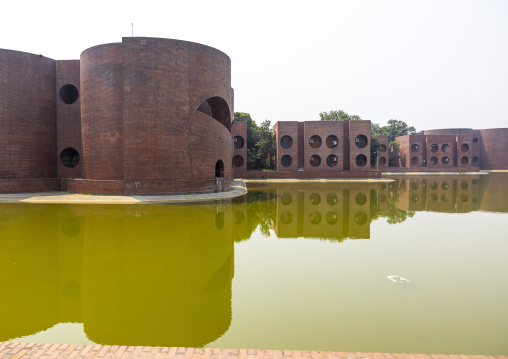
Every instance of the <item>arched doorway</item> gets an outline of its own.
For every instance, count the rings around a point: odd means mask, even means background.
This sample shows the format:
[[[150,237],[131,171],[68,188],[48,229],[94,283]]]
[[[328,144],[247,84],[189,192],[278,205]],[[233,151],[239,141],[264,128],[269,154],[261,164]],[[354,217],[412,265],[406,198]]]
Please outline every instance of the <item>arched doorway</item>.
[[[215,170],[215,177],[224,177],[224,165],[222,160],[218,160],[216,163]]]

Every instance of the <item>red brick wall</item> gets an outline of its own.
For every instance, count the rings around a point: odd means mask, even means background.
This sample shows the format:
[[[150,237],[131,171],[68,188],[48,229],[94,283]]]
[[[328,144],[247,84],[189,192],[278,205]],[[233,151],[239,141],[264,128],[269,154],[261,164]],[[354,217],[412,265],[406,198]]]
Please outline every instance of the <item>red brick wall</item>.
[[[0,179],[57,178],[57,172],[55,155],[57,139],[56,129],[55,88],[56,70],[55,61],[42,56],[9,50],[0,50]]]
[[[462,168],[466,167],[467,168],[472,166],[472,147],[473,143],[471,134],[458,134],[456,141],[457,150],[456,163],[457,167]]]
[[[369,171],[371,167],[370,163],[370,159],[371,123],[370,121],[350,121],[345,124],[349,124],[349,130],[350,168],[351,171]],[[355,139],[360,135],[366,136],[368,141],[366,146],[364,148],[360,148],[355,145]],[[356,160],[359,155],[363,155],[367,158],[367,162],[365,166],[361,167],[356,164]]]
[[[240,136],[243,140],[243,148],[235,148],[236,144],[234,141],[232,142],[233,148],[233,158],[236,156],[241,156],[243,159],[243,165],[238,167],[233,166],[233,168],[235,175],[245,172],[247,169],[247,122],[239,121],[235,121],[232,125],[232,131],[231,135],[233,139],[237,136]]]
[[[57,148],[56,157],[58,173],[59,178],[82,178],[83,158],[81,139],[81,114],[80,87],[80,64],[79,60],[66,60],[64,61],[56,61],[56,90],[57,136]],[[80,154],[80,162],[74,167],[66,167],[60,160],[60,153],[67,148],[73,148]],[[60,90],[63,86],[69,84],[75,86],[78,90],[78,98],[73,104],[68,104],[63,101],[59,94]]]
[[[276,165],[275,169],[278,171],[297,171],[299,162],[299,148],[301,145],[299,139],[299,133],[298,129],[299,123],[295,121],[279,121],[274,125],[273,129],[276,134]],[[286,149],[281,146],[281,139],[285,136],[290,136],[292,140],[292,144],[291,147]],[[285,155],[289,155],[292,160],[290,167],[284,167],[281,163],[281,158]]]
[[[55,191],[60,190],[61,186],[61,180],[57,178],[48,178],[46,179],[0,179],[0,193],[11,193],[30,192],[51,191]]]
[[[508,128],[501,128],[499,129],[490,129],[480,130],[481,134],[481,169],[508,169]]]
[[[433,169],[440,170],[454,167],[454,158],[456,158],[456,135],[426,135],[426,147],[427,167]],[[436,152],[432,152],[432,144],[436,144],[438,147]],[[437,164],[432,164],[432,159],[434,156],[437,160]],[[446,145],[448,149],[447,152],[443,152],[443,145]],[[448,163],[443,163],[443,160],[446,156],[449,160]]]
[[[389,164],[389,136],[387,135],[379,135],[378,138],[380,142],[381,146],[385,145],[385,149],[386,148],[384,152],[382,152],[382,147],[379,151],[378,156],[378,161],[377,165],[380,171],[381,170],[385,170],[388,168]]]
[[[344,154],[343,150],[344,134],[343,128],[347,123],[340,121],[304,121],[304,140],[303,144],[304,152],[304,167],[305,171],[320,172],[339,172],[344,170]],[[331,135],[337,136],[338,144],[333,148],[327,147],[327,138]],[[309,142],[312,136],[319,136],[321,139],[321,144],[319,148],[313,148]],[[319,156],[322,159],[320,165],[316,167],[312,166],[310,159],[315,155]],[[331,167],[327,164],[327,157],[334,154],[337,158],[336,165]]]

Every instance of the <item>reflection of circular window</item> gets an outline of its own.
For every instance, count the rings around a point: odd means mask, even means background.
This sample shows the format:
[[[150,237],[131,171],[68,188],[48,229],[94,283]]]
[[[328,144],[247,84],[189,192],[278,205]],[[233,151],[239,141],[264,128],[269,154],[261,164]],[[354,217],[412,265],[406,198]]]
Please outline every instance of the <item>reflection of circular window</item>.
[[[337,147],[338,143],[338,139],[337,136],[333,135],[329,135],[326,140],[326,144],[328,148],[333,148]]]
[[[316,211],[312,211],[309,216],[309,220],[311,224],[315,224],[315,225],[320,223],[322,218],[321,217],[320,213]]]
[[[430,162],[432,165],[436,165],[438,162],[438,158],[434,156],[433,156],[430,161]]]
[[[61,162],[64,166],[72,168],[76,166],[79,162],[80,158],[79,154],[76,149],[72,148],[66,148],[61,152],[60,156],[60,160]]]
[[[355,223],[357,223],[359,225],[363,225],[367,222],[367,218],[368,218],[365,212],[361,211],[359,212],[357,212],[354,217]]]
[[[442,152],[444,153],[448,153],[450,150],[450,146],[447,144],[443,144],[441,148]]]
[[[473,179],[472,182],[472,184],[477,185],[479,182],[479,180],[477,179]]]
[[[313,155],[312,157],[311,155],[310,162],[311,166],[316,167],[318,167],[320,165],[321,161],[321,159],[319,155]]]
[[[448,164],[449,162],[449,158],[445,156],[442,158],[442,164]]]
[[[368,140],[366,136],[364,135],[358,135],[355,139],[355,145],[359,148],[364,148],[367,146],[368,142]]]
[[[321,137],[317,135],[314,135],[310,138],[309,143],[310,147],[314,148],[318,148],[320,147],[322,142]]]
[[[379,157],[378,163],[381,165],[385,165],[386,163],[387,162],[385,157],[381,157],[380,159]]]
[[[419,148],[419,145],[417,144],[413,144],[411,147],[411,151],[414,153],[418,152]]]
[[[70,84],[67,84],[62,86],[59,92],[59,95],[62,100],[65,104],[73,104],[77,100],[79,95],[77,89],[74,85]]]
[[[380,146],[380,151],[381,153],[385,153],[387,150],[387,146],[383,144]]]
[[[433,181],[432,183],[431,181],[430,187],[432,190],[436,190],[438,187],[438,186],[437,182]]]
[[[233,158],[233,166],[239,168],[237,167],[242,167],[244,163],[244,158],[240,155],[235,155]]]
[[[280,143],[283,148],[287,149],[291,147],[293,143],[292,137],[286,135],[281,138]]]
[[[281,213],[280,217],[280,221],[284,224],[290,224],[292,221],[293,217],[291,213],[287,211],[285,211]]]
[[[479,141],[477,137],[474,137],[473,139],[473,143],[478,143],[478,141]]]
[[[367,196],[363,193],[357,193],[355,197],[355,201],[357,205],[365,205],[367,202]]]
[[[467,156],[463,156],[461,159],[461,164],[465,165],[469,163],[469,158]]]
[[[321,201],[321,196],[317,193],[312,193],[310,196],[310,203],[313,205],[318,205]]]
[[[470,148],[468,144],[466,143],[465,143],[461,145],[461,150],[462,152],[466,152],[469,151],[469,147]]]
[[[282,166],[287,167],[291,166],[292,162],[292,157],[288,155],[284,155],[283,157],[282,155],[281,162]]]
[[[286,192],[287,193],[282,194],[281,197],[281,203],[284,205],[288,205],[292,203],[292,198],[291,194]]]
[[[243,137],[239,136],[235,136],[233,139],[234,147],[235,149],[239,149],[243,148],[244,144],[244,140]]]
[[[472,163],[475,164],[477,164],[479,162],[479,158],[476,156],[475,155],[472,159]]]
[[[326,222],[330,225],[335,225],[338,221],[338,214],[337,216],[336,212],[328,212],[326,215]]]
[[[438,201],[438,196],[435,194],[431,194],[429,198],[430,200],[430,202],[435,203]]]
[[[468,188],[468,183],[466,181],[462,181],[460,187],[462,188],[460,189],[467,190]]]
[[[441,188],[444,190],[446,190],[450,187],[449,186],[448,182],[443,182],[441,186]]]
[[[336,194],[334,193],[329,193],[326,198],[326,201],[328,205],[335,205],[337,203],[338,199]]]
[[[468,202],[469,198],[467,194],[462,194],[460,197],[461,202],[464,203]]]
[[[365,155],[361,154],[356,157],[356,165],[360,167],[364,167],[367,163],[367,157]]]
[[[437,152],[439,148],[437,144],[432,144],[430,147],[430,151],[434,153]]]
[[[418,190],[419,186],[418,182],[412,182],[410,187],[411,187],[412,190]]]
[[[332,154],[328,156],[326,162],[329,167],[333,167],[337,165],[338,161],[337,156],[336,156]]]
[[[411,201],[414,203],[416,203],[420,200],[419,199],[418,195],[414,194],[411,196]]]
[[[417,165],[419,164],[419,158],[417,157],[412,157],[411,160],[411,164],[416,166]]]
[[[446,194],[442,194],[441,197],[441,202],[446,203],[449,201],[449,196]]]

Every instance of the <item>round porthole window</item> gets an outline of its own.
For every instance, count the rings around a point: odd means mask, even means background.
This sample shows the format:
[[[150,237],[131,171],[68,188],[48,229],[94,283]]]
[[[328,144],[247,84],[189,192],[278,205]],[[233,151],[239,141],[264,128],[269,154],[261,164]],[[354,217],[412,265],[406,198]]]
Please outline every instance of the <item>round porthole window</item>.
[[[60,88],[59,95],[62,101],[66,104],[72,104],[77,101],[79,94],[77,89],[74,85],[70,84],[65,84],[67,85],[64,85]]]
[[[72,168],[78,165],[80,158],[79,154],[77,150],[73,148],[66,148],[61,152],[60,156],[60,160],[63,165],[67,167]]]

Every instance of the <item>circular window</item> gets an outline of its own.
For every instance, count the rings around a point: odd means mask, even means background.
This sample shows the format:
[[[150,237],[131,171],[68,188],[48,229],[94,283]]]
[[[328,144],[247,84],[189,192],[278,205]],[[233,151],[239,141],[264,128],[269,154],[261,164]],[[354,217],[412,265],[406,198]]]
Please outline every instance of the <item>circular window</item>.
[[[446,164],[445,165],[449,163],[449,158],[445,156],[442,158],[442,164]]]
[[[77,89],[74,85],[70,84],[67,84],[62,86],[59,92],[59,95],[62,100],[65,104],[73,104],[77,100],[79,95]]]
[[[60,156],[60,160],[63,165],[71,168],[76,166],[79,162],[80,158],[79,154],[76,149],[72,148],[66,148],[61,152]]]
[[[462,181],[460,186],[462,190],[467,190],[468,188],[468,183],[466,181]]]
[[[326,215],[326,222],[330,225],[335,225],[338,221],[338,216],[336,212],[328,212]]]
[[[292,203],[292,198],[291,194],[286,192],[287,193],[282,194],[281,197],[281,203],[284,205],[288,205]]]
[[[313,205],[318,205],[321,201],[321,196],[317,193],[312,193],[310,196],[310,203]]]
[[[461,164],[466,165],[469,163],[469,158],[467,156],[463,156],[461,159]]]
[[[479,141],[477,137],[474,137],[473,139],[473,143],[478,143],[478,141]]]
[[[367,146],[368,142],[368,140],[366,136],[364,135],[358,135],[355,139],[355,145],[359,148],[364,148]]]
[[[367,157],[365,155],[361,154],[356,157],[356,165],[360,167],[364,167],[367,163]]]
[[[473,179],[472,182],[472,184],[477,185],[479,182],[479,180],[477,179]]]
[[[448,182],[443,182],[441,186],[441,188],[444,190],[446,190],[450,187],[449,186]]]
[[[385,153],[387,150],[387,146],[383,144],[380,146],[380,151],[381,153]]]
[[[287,149],[291,147],[293,143],[292,137],[286,135],[282,137],[280,141],[281,146],[285,149]]]
[[[365,212],[361,211],[359,212],[357,212],[354,217],[355,223],[359,224],[357,225],[362,225],[366,224],[368,218]]]
[[[464,203],[468,202],[469,198],[467,194],[462,194],[460,197],[461,202]]]
[[[437,182],[433,181],[430,185],[430,187],[432,190],[436,190],[438,187],[438,186]]]
[[[438,196],[435,194],[431,194],[429,198],[430,200],[430,202],[435,203],[438,201]]]
[[[434,153],[437,152],[439,148],[437,144],[432,144],[430,147],[430,151]]]
[[[419,199],[418,195],[414,194],[411,196],[411,201],[414,203],[418,203]]]
[[[321,137],[317,135],[314,135],[310,138],[309,143],[310,147],[315,148],[319,148],[321,146],[322,142]]]
[[[283,157],[282,155],[281,162],[282,166],[287,167],[291,166],[292,162],[292,157],[288,155],[284,155]]]
[[[322,218],[319,212],[315,211],[314,211],[310,213],[309,218],[310,223],[316,225],[320,223]]]
[[[284,224],[290,224],[292,222],[293,218],[292,214],[290,212],[286,211],[285,211],[281,213],[280,217],[280,221]]]
[[[242,167],[244,163],[244,158],[240,155],[235,155],[233,158],[233,166],[239,168],[237,167]]]
[[[311,155],[310,162],[311,166],[316,167],[318,167],[320,165],[321,161],[321,159],[319,155],[313,155],[312,157]]]
[[[328,148],[333,148],[337,147],[338,143],[338,139],[337,136],[333,135],[329,135],[326,140],[326,144]]]
[[[367,196],[363,193],[357,193],[355,197],[355,201],[357,205],[365,205],[367,202]]]
[[[336,194],[334,193],[329,193],[326,198],[326,201],[328,205],[335,205],[337,203],[338,199]]]
[[[436,165],[438,162],[438,158],[434,156],[433,156],[430,161],[430,162],[432,165]]]
[[[417,157],[412,157],[411,160],[411,164],[416,166],[417,165],[419,164],[419,158]]]
[[[472,159],[472,163],[474,164],[478,164],[479,160],[480,159],[476,156],[475,155]]]
[[[462,152],[466,152],[469,151],[470,147],[467,143],[465,143],[461,145],[461,150]]]
[[[449,201],[449,196],[446,194],[442,194],[441,197],[441,202],[446,203]]]
[[[411,151],[414,153],[418,152],[419,148],[419,145],[417,144],[413,144],[411,147]]]
[[[338,161],[337,156],[333,155],[329,155],[327,158],[326,162],[329,167],[333,167],[337,165]]]
[[[243,148],[244,144],[244,140],[243,137],[239,136],[235,136],[233,139],[235,149],[239,149]]]
[[[380,157],[378,161],[379,164],[381,165],[385,165],[387,161],[385,157]]]
[[[442,152],[444,153],[448,153],[450,150],[450,146],[447,144],[443,144],[441,147]]]

